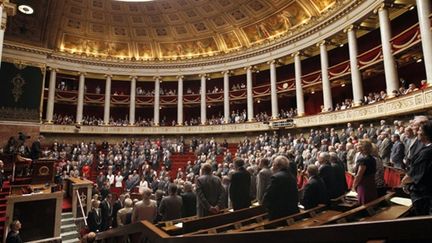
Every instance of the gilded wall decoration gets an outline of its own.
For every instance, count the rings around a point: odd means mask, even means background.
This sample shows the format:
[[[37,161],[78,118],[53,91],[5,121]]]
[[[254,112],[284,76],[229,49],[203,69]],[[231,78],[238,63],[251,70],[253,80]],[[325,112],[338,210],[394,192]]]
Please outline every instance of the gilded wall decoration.
[[[11,82],[13,86],[11,91],[15,102],[18,102],[21,97],[23,93],[23,87],[26,83],[26,81],[22,78],[20,74],[17,74],[11,81]]]
[[[310,0],[316,7],[321,12],[325,10],[329,7],[333,5],[336,1],[337,0]]]
[[[271,37],[277,36],[282,34],[295,27],[309,20],[311,16],[298,2],[293,2],[284,8],[280,11],[270,16],[263,20],[243,28],[243,32],[244,31],[250,43],[255,43],[260,42]]]
[[[68,34],[63,35],[63,44],[62,49],[72,52],[76,52],[96,55],[115,56],[129,56],[129,48],[128,43],[115,42],[111,42],[93,39],[88,39],[90,38],[76,36]]]
[[[238,37],[235,33],[236,32],[232,31],[230,32],[224,33],[221,35],[225,43],[227,49],[229,50],[237,48],[240,48],[242,45]]]
[[[171,43],[160,43],[161,57],[191,57],[195,55],[199,55],[211,52],[218,52],[219,50],[217,44],[213,38],[205,38],[207,39],[202,39],[194,41],[181,42]]]

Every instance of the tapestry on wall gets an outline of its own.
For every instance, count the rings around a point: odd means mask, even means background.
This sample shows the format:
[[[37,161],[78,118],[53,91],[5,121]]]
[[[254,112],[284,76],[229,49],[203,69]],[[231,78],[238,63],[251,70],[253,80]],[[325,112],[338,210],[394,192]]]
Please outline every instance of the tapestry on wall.
[[[27,66],[22,64],[15,64],[6,62],[2,62],[0,72],[0,120],[34,121],[39,121],[41,94],[43,82],[43,73],[40,67]]]

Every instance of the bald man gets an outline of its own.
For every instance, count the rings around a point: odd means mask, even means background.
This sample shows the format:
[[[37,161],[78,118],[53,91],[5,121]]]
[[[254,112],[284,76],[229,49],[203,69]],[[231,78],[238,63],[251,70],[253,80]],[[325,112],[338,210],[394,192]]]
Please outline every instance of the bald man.
[[[297,187],[296,178],[290,173],[289,168],[289,163],[288,159],[284,156],[278,156],[274,158],[273,163],[272,169],[274,174],[271,178],[270,183],[264,195],[263,204],[267,209],[269,214],[269,218],[272,219],[280,218],[286,216],[299,212],[298,205],[298,191]]]

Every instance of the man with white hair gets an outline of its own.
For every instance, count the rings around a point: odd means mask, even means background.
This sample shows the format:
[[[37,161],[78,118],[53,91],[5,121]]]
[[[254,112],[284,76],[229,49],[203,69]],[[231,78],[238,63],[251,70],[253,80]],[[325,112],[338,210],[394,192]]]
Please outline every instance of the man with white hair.
[[[270,184],[267,189],[264,195],[263,204],[268,210],[270,219],[274,219],[279,218],[293,214],[299,212],[298,205],[298,193],[296,179],[289,171],[289,163],[288,159],[284,156],[280,155],[275,157],[272,164],[273,175],[271,178]]]
[[[131,223],[131,222],[133,207],[132,208],[133,203],[132,199],[128,198],[127,197],[124,201],[124,208],[120,209],[117,213],[116,218],[117,225],[120,226],[126,225]]]

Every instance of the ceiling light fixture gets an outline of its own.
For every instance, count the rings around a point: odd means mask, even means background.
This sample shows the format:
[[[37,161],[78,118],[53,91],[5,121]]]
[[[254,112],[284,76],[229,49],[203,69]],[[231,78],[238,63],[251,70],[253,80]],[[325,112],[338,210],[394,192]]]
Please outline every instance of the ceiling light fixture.
[[[33,14],[34,13],[34,9],[31,7],[27,5],[19,5],[18,8],[19,11],[24,14],[29,15]]]

